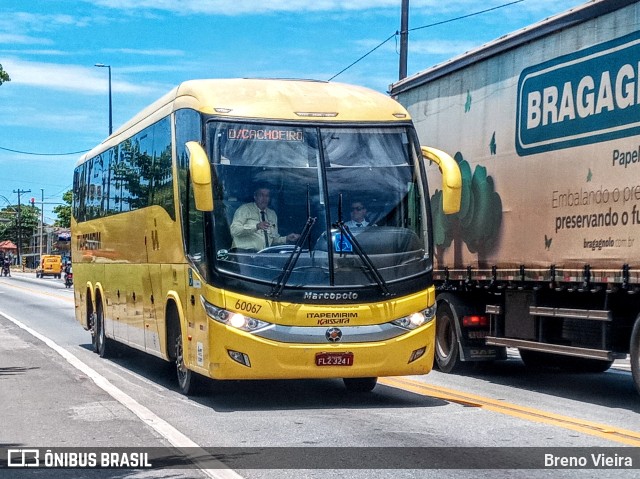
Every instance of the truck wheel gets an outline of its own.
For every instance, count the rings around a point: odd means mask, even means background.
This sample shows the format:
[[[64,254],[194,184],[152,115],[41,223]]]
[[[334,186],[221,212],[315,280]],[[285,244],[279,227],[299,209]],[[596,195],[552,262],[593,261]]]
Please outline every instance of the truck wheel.
[[[347,390],[350,392],[362,393],[363,392],[369,392],[373,390],[377,383],[377,377],[366,377],[364,378],[343,378],[343,381]]]
[[[537,351],[522,349],[518,349],[519,354],[523,362],[527,368],[536,369],[540,369],[552,367],[553,363],[551,360],[551,355]]]
[[[568,372],[583,373],[601,373],[607,371],[614,362],[611,360],[605,360],[575,357],[551,353],[530,350],[518,349],[522,360],[528,368],[537,369],[555,369]]]
[[[613,365],[613,360],[603,360],[595,359],[564,356],[560,362],[559,366],[562,370],[570,372],[593,373],[602,373],[608,370]]]
[[[630,360],[633,380],[638,393],[640,393],[640,315],[636,320],[632,332],[631,336],[630,349]]]
[[[441,302],[437,309],[436,320],[436,333],[435,356],[437,366],[442,372],[449,373],[459,368],[460,361],[459,358],[459,346],[455,324],[455,318],[451,309],[447,303]]]

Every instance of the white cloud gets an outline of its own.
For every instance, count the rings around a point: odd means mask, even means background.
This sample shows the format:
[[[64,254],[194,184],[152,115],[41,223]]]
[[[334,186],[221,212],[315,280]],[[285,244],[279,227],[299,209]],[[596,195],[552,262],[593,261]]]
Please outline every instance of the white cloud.
[[[318,0],[314,1],[302,0],[236,0],[232,1],[224,0],[183,0],[179,1],[171,0],[83,0],[93,4],[114,9],[129,10],[141,10],[146,9],[166,11],[184,14],[198,13],[203,14],[232,15],[272,13],[282,12],[297,13],[324,11],[353,11],[380,8],[392,8],[399,9],[399,0]]]
[[[27,45],[32,45],[36,44],[43,45],[49,45],[53,43],[52,41],[44,38],[25,35],[20,34],[0,33],[0,44],[9,44],[14,45],[18,44]]]
[[[136,11],[148,10],[165,11],[181,14],[205,14],[230,16],[252,14],[326,12],[354,12],[386,9],[399,15],[401,4],[400,0],[262,0],[179,0],[83,0],[97,6],[121,10]],[[532,0],[516,2],[518,0],[486,0],[482,2],[475,0],[449,0],[445,2],[441,0],[410,0],[410,11],[424,10],[430,14],[451,13],[465,14],[514,2],[514,7],[520,11],[557,12],[559,4],[576,5],[583,3],[579,0]]]
[[[22,50],[12,49],[5,49],[0,51],[0,53],[7,55],[30,55],[53,56],[69,56],[73,54],[71,52],[53,49],[38,49],[40,50],[32,49],[26,49]]]
[[[55,27],[80,27],[87,26],[89,22],[88,17],[78,16],[74,16],[66,14],[40,14],[25,12],[4,12],[0,20],[0,31],[12,31],[17,32],[25,30],[34,31],[49,31]]]
[[[93,67],[52,63],[32,62],[11,58],[3,60],[3,66],[5,70],[11,72],[11,87],[25,85],[54,90],[73,91],[86,94],[104,94],[108,89],[108,78],[105,72]],[[123,93],[149,93],[149,87],[145,85],[139,85],[112,78],[112,91]]]
[[[131,55],[148,56],[163,56],[167,57],[182,56],[186,53],[184,51],[175,49],[140,49],[123,48],[119,49],[103,49],[102,51],[106,53],[111,53]]]
[[[438,40],[427,40],[423,41],[410,41],[410,48],[411,54],[426,55],[434,55],[455,56],[478,47],[478,43],[473,41],[460,41]]]

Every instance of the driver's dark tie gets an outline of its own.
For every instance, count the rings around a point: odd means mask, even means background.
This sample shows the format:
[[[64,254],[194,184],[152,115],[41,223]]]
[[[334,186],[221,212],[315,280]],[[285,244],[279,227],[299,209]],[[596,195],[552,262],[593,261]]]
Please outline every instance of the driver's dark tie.
[[[263,230],[265,242],[265,247],[269,247],[269,241],[268,234],[266,230]],[[266,216],[264,211],[260,211],[262,223],[266,221]]]

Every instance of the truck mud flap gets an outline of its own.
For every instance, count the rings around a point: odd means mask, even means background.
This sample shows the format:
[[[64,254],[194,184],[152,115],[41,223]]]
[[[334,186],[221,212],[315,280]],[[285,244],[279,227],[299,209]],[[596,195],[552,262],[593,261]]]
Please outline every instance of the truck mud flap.
[[[498,346],[476,346],[472,347],[462,347],[462,357],[464,361],[484,361],[507,360],[507,353],[506,348]]]

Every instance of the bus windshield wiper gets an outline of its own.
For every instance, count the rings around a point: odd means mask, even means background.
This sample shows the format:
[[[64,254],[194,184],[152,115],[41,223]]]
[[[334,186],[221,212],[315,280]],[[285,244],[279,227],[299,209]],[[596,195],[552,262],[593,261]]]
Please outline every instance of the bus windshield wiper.
[[[302,252],[302,246],[306,240],[310,237],[310,233],[312,228],[315,223],[317,218],[311,216],[309,188],[307,185],[307,220],[299,237],[294,246],[293,250],[289,256],[281,273],[278,277],[269,295],[271,297],[277,298],[282,292]]]
[[[384,296],[392,296],[392,294],[389,290],[385,280],[357,240],[355,236],[351,232],[346,224],[343,220],[342,211],[342,195],[340,193],[338,203],[338,221],[332,224],[332,228],[338,228],[341,234],[352,244],[353,248],[365,266],[369,271],[380,288]]]

